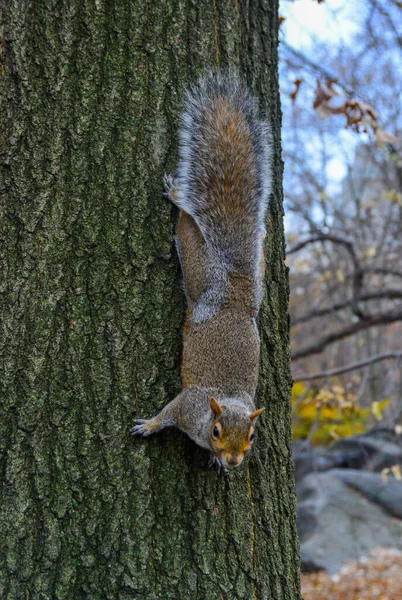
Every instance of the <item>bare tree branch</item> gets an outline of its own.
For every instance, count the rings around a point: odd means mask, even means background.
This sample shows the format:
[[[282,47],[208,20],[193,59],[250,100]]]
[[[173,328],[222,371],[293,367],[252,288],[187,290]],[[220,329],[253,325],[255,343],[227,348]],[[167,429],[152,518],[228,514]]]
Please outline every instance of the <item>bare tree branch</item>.
[[[384,18],[387,23],[387,25],[393,32],[398,45],[402,48],[402,37],[399,33],[391,16],[380,3],[375,0],[369,0],[369,2]]]
[[[331,333],[324,337],[319,341],[292,352],[292,360],[298,360],[307,356],[319,353],[328,345],[352,335],[356,333],[377,325],[384,325],[401,320],[402,320],[402,309],[398,308],[397,310],[386,313],[365,316],[365,319],[352,324],[339,331]]]
[[[306,239],[300,242],[291,248],[287,250],[287,255],[289,255],[299,251],[308,245],[318,242],[323,242],[328,241],[336,244],[343,245],[348,251],[355,261],[356,259],[356,253],[354,249],[353,243],[351,241],[341,237],[322,233]]]
[[[371,268],[365,268],[363,269],[364,273],[373,274],[379,274],[388,275],[400,278],[402,278],[402,272],[396,271],[392,269],[384,268],[380,268],[375,267]]]
[[[350,305],[352,312],[361,320],[366,319],[366,315],[364,314],[359,306],[359,301],[364,280],[364,272],[361,268],[359,260],[353,244],[350,240],[336,235],[322,233],[309,238],[297,244],[287,252],[288,255],[298,251],[310,244],[318,242],[324,242],[328,241],[332,243],[344,246],[348,252],[352,260],[354,268],[352,286],[353,284],[353,296]]]
[[[398,359],[402,358],[402,351],[395,351],[376,355],[364,360],[330,370],[319,372],[311,374],[298,375],[292,378],[294,382],[303,381],[311,381],[317,379],[329,378],[341,374],[356,370],[383,360],[392,359]]]
[[[323,76],[330,81],[334,81],[339,87],[343,89],[345,93],[349,96],[353,96],[361,98],[363,101],[367,102],[363,96],[354,90],[350,88],[339,79],[339,77],[331,73],[325,69],[321,66],[315,63],[308,58],[302,53],[294,48],[290,45],[281,37],[280,44],[295,56],[297,56],[303,63],[311,68],[315,74],[318,73]]]
[[[326,308],[314,310],[291,321],[291,326],[295,326],[313,319],[325,316],[338,311],[342,310],[351,306],[353,299],[349,299]],[[402,290],[382,290],[361,295],[359,298],[360,302],[373,300],[386,299],[402,299]]]

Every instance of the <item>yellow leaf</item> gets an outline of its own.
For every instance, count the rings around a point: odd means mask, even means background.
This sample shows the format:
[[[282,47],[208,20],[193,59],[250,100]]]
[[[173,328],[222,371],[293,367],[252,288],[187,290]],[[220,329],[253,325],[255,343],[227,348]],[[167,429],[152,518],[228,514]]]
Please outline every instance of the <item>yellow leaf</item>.
[[[388,474],[390,473],[390,469],[388,468],[383,468],[381,472],[382,481],[384,485],[386,485],[388,480]]]
[[[383,195],[384,199],[388,200],[393,203],[400,205],[402,205],[402,194],[395,189],[391,189],[383,193]]]
[[[383,420],[383,415],[384,409],[388,406],[390,402],[390,398],[387,398],[381,401],[376,401],[371,404],[371,412],[375,418],[379,421]]]
[[[337,277],[338,281],[342,282],[342,284],[345,280],[345,277],[342,270],[340,269],[338,269],[337,272]]]
[[[329,433],[331,436],[331,437],[335,439],[335,440],[340,439],[340,435],[336,432],[335,428],[331,428],[333,429],[330,429]]]
[[[301,397],[305,392],[306,390],[306,386],[304,383],[300,382],[297,382],[293,385],[292,390],[292,395]]]
[[[319,279],[319,282],[323,283],[331,279],[332,275],[331,271],[327,270],[328,271],[325,271]]]
[[[372,413],[377,420],[380,421],[382,420],[382,413],[379,402],[373,402],[371,405],[371,409]]]
[[[362,253],[362,256],[365,258],[371,258],[375,256],[376,254],[376,249],[375,247],[371,247]]]
[[[396,480],[401,481],[402,479],[402,475],[400,465],[396,464],[391,467],[391,470]]]

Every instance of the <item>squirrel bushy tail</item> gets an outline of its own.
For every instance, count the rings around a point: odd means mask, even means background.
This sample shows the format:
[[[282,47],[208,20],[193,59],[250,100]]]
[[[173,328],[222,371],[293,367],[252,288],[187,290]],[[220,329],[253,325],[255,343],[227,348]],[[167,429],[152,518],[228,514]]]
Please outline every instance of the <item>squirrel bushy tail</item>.
[[[261,237],[265,234],[264,220],[271,186],[271,146],[269,126],[259,119],[254,99],[234,74],[223,74],[209,73],[187,91],[180,135],[180,161],[177,178],[174,183],[176,194],[173,200],[177,206],[192,216],[220,266],[227,270],[254,276],[258,267]]]

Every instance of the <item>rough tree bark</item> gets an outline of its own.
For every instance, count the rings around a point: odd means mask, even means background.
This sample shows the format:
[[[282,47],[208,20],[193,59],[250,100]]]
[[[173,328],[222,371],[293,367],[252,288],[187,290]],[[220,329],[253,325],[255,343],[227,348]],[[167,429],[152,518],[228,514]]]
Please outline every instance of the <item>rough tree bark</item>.
[[[300,600],[289,402],[290,383],[287,304],[288,288],[283,238],[277,56],[277,0],[166,0],[158,3],[133,0],[1,0],[3,36],[1,66],[1,311],[1,494],[0,597],[9,600],[45,599],[92,600],[105,599]],[[275,129],[274,192],[268,222],[267,261],[267,296],[260,319],[263,349],[259,404],[268,407],[259,425],[256,455],[225,479],[201,466],[204,454],[178,431],[167,431],[149,440],[132,439],[128,432],[134,416],[153,416],[180,388],[179,372],[184,301],[173,239],[176,210],[162,197],[162,175],[176,167],[178,118],[183,90],[204,68],[219,65],[239,68]]]

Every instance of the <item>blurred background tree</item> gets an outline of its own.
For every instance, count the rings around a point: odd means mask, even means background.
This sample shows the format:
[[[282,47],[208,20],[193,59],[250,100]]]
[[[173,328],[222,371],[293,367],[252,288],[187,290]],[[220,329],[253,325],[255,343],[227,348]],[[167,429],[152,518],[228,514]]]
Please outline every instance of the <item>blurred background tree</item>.
[[[287,255],[290,268],[293,376],[300,383],[293,389],[298,435],[322,441],[359,431],[383,419],[390,425],[401,423],[402,297],[402,102],[400,82],[402,78],[402,3],[394,0],[363,0],[351,3],[337,0],[301,2],[283,2],[280,51],[283,118],[283,144],[285,164],[285,199],[287,211]],[[300,406],[313,403],[318,409],[300,424]],[[344,427],[343,419],[350,420],[353,412],[356,427]],[[326,431],[319,435],[322,419],[327,423]],[[328,408],[336,408],[337,418]],[[316,426],[311,435],[311,422]]]
[[[395,0],[284,0],[281,5],[281,75],[287,243],[287,261],[290,268],[293,393],[293,427],[298,505],[298,528],[303,572],[319,571],[302,577],[302,594],[305,600],[322,600],[327,597],[352,600],[392,599],[402,597],[402,586],[398,563],[402,555],[402,380],[402,144],[402,2]]]

